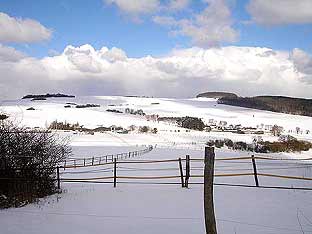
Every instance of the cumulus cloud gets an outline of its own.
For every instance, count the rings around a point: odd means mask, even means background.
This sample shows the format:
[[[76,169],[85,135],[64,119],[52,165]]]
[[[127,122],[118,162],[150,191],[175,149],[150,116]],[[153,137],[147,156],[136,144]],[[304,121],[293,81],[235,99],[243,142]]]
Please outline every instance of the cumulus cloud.
[[[182,10],[189,6],[191,0],[170,0],[166,7],[166,8],[170,10],[177,11]]]
[[[294,62],[294,63],[300,72],[306,73],[308,74],[312,74],[312,57],[304,51],[300,49],[296,48],[294,48],[290,56],[290,57]]]
[[[91,56],[96,52],[92,46],[88,45],[83,45],[83,46],[75,48],[76,47],[70,46],[66,47],[63,54],[71,64],[75,66],[75,70],[76,69],[82,72],[97,73],[101,72],[101,64],[99,60],[95,57]]]
[[[298,72],[302,73],[303,75],[302,79],[306,82],[312,84],[312,56],[308,54],[304,51],[300,49],[296,48],[291,52],[290,57],[290,59],[293,61],[296,68]]]
[[[159,0],[130,0],[132,1],[126,0],[103,0],[106,4],[110,5],[115,4],[119,9],[121,11],[132,16],[138,17],[140,15],[145,14],[149,14],[164,10],[165,11],[169,10],[170,11],[179,11],[184,9],[190,4],[191,0],[169,0],[166,2],[162,2]]]
[[[233,21],[231,17],[231,12],[225,0],[205,0],[207,3],[207,7],[201,12],[192,16],[191,18],[176,19],[176,18],[169,16],[156,16],[152,19],[155,23],[168,26],[171,30],[171,33],[175,35],[182,35],[191,38],[193,44],[205,48],[213,46],[217,46],[224,42],[234,42],[238,40],[239,34],[233,27]]]
[[[298,1],[294,0],[276,0],[272,1],[258,0],[250,0],[247,6],[247,9],[251,16],[253,21],[259,24],[266,25],[296,24],[312,23],[312,0],[302,0]]]
[[[52,36],[52,30],[45,27],[37,21],[30,19],[25,19],[15,18],[8,15],[4,13],[0,12],[0,42],[10,42],[25,43],[29,43],[47,40]]]
[[[16,62],[20,60],[26,56],[21,52],[17,51],[16,49],[12,47],[8,47],[0,44],[0,62]]]
[[[160,4],[159,0],[130,0],[132,1],[126,0],[105,0],[103,1],[107,4],[114,4],[122,11],[128,14],[133,15],[146,14],[154,12],[159,8]]]
[[[306,81],[307,76],[311,73],[311,57],[299,49],[289,52],[272,50],[267,48],[249,47],[235,47],[235,46],[204,49],[196,47],[185,49],[175,50],[166,56],[157,58],[149,56],[138,58],[130,58],[122,49],[104,47],[98,50],[89,45],[83,45],[79,47],[67,46],[61,54],[38,59],[26,56],[11,48],[4,46],[0,47],[0,58],[8,58],[0,63],[0,93],[7,98],[19,97],[27,93],[60,92],[74,93],[78,95],[125,95],[132,94],[169,97],[189,97],[203,91],[212,90],[221,90],[237,92],[242,95],[273,94],[311,97],[312,84]]]
[[[117,6],[121,11],[131,16],[134,21],[140,22],[140,15],[147,15],[151,16],[154,23],[169,27],[170,35],[181,36],[185,36],[191,39],[193,45],[203,47],[205,48],[213,46],[217,46],[224,42],[236,42],[239,37],[239,33],[234,28],[230,9],[227,0],[201,0],[207,5],[200,13],[187,14],[189,17],[182,17],[177,15],[171,16],[173,12],[182,11],[186,11],[192,0],[169,0],[165,1],[155,0],[136,0],[132,1],[124,0],[104,0],[105,3],[110,5],[113,4]]]
[[[104,47],[99,52],[101,58],[108,60],[109,62],[124,61],[128,58],[127,57],[126,53],[122,50],[118,48],[114,47],[113,48],[109,50],[108,48]]]

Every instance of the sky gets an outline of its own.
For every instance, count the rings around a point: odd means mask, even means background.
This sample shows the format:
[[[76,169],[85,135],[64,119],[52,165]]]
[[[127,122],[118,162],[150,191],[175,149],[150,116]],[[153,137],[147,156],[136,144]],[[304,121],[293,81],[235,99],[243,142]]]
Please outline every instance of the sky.
[[[165,97],[194,97],[197,93],[207,91],[226,91],[235,92],[242,96],[272,94],[312,98],[312,10],[312,0],[130,0],[56,0],[52,1],[32,0],[0,0],[0,99],[17,98],[29,93],[62,92],[80,95],[139,95]]]

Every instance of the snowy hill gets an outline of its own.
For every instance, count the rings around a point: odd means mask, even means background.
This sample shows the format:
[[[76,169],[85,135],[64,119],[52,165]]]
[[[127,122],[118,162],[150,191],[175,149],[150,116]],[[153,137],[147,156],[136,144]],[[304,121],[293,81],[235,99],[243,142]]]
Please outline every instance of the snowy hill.
[[[295,135],[296,128],[300,128],[300,134],[296,136],[303,139],[312,139],[312,118],[310,117],[291,115],[223,105],[217,104],[217,99],[205,98],[181,99],[155,98],[125,97],[120,96],[99,96],[95,97],[59,98],[51,98],[45,101],[16,100],[3,102],[0,110],[12,116],[16,122],[29,127],[38,127],[43,128],[48,126],[54,120],[61,121],[65,121],[69,123],[74,123],[78,122],[88,128],[95,128],[101,126],[108,127],[112,125],[122,126],[126,128],[131,125],[156,127],[160,130],[177,129],[177,127],[156,121],[149,121],[145,116],[134,115],[123,113],[106,112],[107,108],[125,112],[126,109],[140,110],[149,115],[158,115],[161,117],[177,117],[190,116],[202,118],[206,124],[213,122],[217,124],[221,121],[225,121],[229,125],[241,125],[244,127],[252,127],[260,130],[264,130],[276,124],[283,127],[285,134],[290,134]],[[100,107],[88,108],[77,108],[73,105],[69,108],[64,108],[68,103],[83,104],[91,103],[100,105]],[[26,110],[32,107],[36,110]],[[215,134],[211,133],[206,135],[214,136]]]
[[[76,179],[76,182],[62,182],[63,193],[43,199],[37,204],[33,204],[20,208],[0,211],[0,224],[5,234],[79,233],[142,233],[146,234],[169,233],[175,234],[186,233],[204,233],[203,200],[203,186],[199,184],[191,184],[189,189],[182,189],[180,185],[179,170],[177,159],[189,154],[191,158],[202,158],[205,144],[209,139],[220,138],[229,138],[238,140],[251,141],[254,134],[240,134],[218,131],[206,132],[188,131],[173,124],[151,120],[145,116],[126,113],[126,109],[141,110],[147,115],[171,116],[175,117],[192,116],[203,118],[204,123],[226,121],[228,125],[240,124],[247,127],[258,127],[277,124],[296,137],[311,140],[312,136],[305,130],[312,130],[312,118],[254,110],[217,104],[216,99],[199,98],[194,99],[143,98],[137,97],[105,96],[98,97],[50,98],[45,101],[15,100],[2,102],[1,111],[10,115],[10,119],[24,126],[45,128],[54,120],[80,124],[90,128],[115,125],[127,128],[131,125],[157,127],[158,134],[131,132],[124,134],[113,132],[97,132],[92,135],[83,133],[60,131],[61,135],[70,136],[73,155],[68,163],[81,164],[84,158],[95,158],[95,165],[61,170],[61,179]],[[286,190],[279,189],[215,186],[215,205],[218,233],[237,233],[241,234],[260,233],[298,234],[311,232],[311,191],[292,189],[296,187],[312,188],[311,180],[273,178],[262,176],[258,179],[263,186],[285,186],[291,188]],[[311,160],[297,160],[301,158],[311,158],[312,152],[294,153],[265,154],[266,157],[289,159],[283,161],[257,159],[258,173],[268,173],[306,178],[312,178]],[[120,159],[120,162],[131,162],[118,164],[117,175],[124,179],[118,180],[117,188],[113,188],[111,182],[114,167],[110,164],[101,163],[99,158],[107,155],[124,153],[144,149],[146,144],[157,146],[151,152],[125,159]],[[248,173],[252,175],[252,165],[250,159],[239,161],[216,161],[215,174]],[[215,182],[248,185],[254,186],[253,176],[216,177]],[[250,156],[250,152],[232,151],[223,148],[216,150],[216,159]],[[203,172],[203,161],[191,161],[191,182],[202,182],[202,178],[198,178]],[[168,163],[145,164],[141,162],[170,159]],[[90,103],[101,107],[77,108],[75,104],[83,105]],[[269,141],[277,139],[267,132],[261,136]],[[135,177],[136,184],[127,184],[133,180],[124,178]],[[169,176],[169,179],[159,180],[159,176]],[[106,109],[113,109],[121,112],[107,112]],[[297,126],[302,133],[294,133]],[[148,176],[155,179],[137,179]],[[163,181],[170,184],[156,184]],[[102,185],[98,182],[110,182]],[[31,106],[35,110],[27,110]]]

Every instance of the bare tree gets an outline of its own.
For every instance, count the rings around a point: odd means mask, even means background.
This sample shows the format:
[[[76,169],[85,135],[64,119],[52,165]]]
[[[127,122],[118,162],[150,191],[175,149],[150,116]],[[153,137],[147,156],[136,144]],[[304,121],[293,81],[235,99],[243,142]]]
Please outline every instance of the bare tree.
[[[5,178],[0,180],[0,207],[17,206],[29,202],[29,197],[36,198],[45,196],[56,192],[55,177],[56,168],[59,164],[62,161],[71,154],[71,148],[68,146],[69,140],[61,138],[55,133],[54,133],[49,130],[39,131],[30,131],[24,128],[19,127],[8,121],[0,121],[0,177]],[[21,198],[16,196],[16,191],[17,189],[19,194],[26,192],[32,195],[27,198]],[[14,204],[11,203],[15,200]]]

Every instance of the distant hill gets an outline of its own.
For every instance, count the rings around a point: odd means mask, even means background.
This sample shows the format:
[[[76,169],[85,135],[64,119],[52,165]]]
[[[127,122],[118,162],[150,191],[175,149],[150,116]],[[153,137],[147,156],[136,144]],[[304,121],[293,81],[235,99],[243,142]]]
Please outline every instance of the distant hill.
[[[264,110],[283,113],[290,114],[308,116],[312,116],[312,99],[295,98],[291,97],[279,96],[267,96],[245,97],[234,97],[226,96],[228,97],[223,97],[218,100],[218,103],[221,104],[236,106],[255,109]]]
[[[56,94],[46,94],[36,95],[32,95],[32,94],[24,96],[22,99],[27,99],[44,100],[46,98],[53,98],[51,97],[58,98],[75,98],[75,96],[73,95],[69,95],[58,93]]]
[[[219,98],[217,99],[221,98],[226,97],[234,98],[239,97],[236,94],[227,92],[204,92],[206,93],[201,93],[196,96],[197,98],[201,97],[212,98]]]

